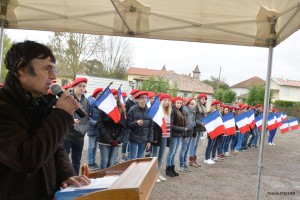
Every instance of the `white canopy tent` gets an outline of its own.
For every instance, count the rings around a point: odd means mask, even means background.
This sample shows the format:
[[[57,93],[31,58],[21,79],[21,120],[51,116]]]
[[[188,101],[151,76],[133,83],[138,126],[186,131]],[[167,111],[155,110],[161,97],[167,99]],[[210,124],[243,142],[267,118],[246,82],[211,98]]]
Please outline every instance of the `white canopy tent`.
[[[268,69],[266,80],[266,87],[264,107],[262,143],[259,156],[258,171],[257,194],[256,198],[259,199],[260,185],[261,175],[263,166],[262,164],[264,152],[269,96],[272,64],[273,48],[300,28],[300,0],[184,0],[122,0],[90,0],[85,2],[78,0],[53,0],[49,1],[35,0],[0,0],[1,4],[1,35],[3,36],[3,28],[73,32],[145,38],[175,40],[212,43],[250,46],[269,47]],[[2,49],[2,43],[0,43],[0,49]]]

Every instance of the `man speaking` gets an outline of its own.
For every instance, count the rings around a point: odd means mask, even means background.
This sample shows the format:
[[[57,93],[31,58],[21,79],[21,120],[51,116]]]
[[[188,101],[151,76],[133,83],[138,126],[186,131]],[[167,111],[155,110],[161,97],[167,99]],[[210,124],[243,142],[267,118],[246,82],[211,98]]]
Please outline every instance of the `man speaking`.
[[[65,134],[72,126],[74,122],[72,116],[79,107],[79,104],[70,96],[64,93],[57,101],[54,95],[48,93],[52,80],[56,79],[56,72],[55,59],[50,49],[44,45],[31,41],[22,42],[14,44],[8,52],[5,59],[5,63],[8,73],[5,79],[4,85],[0,90],[0,199],[31,199],[37,200],[53,198],[54,193],[61,187],[66,187],[70,185],[80,186],[89,184],[90,180],[85,176],[76,176],[68,157],[62,145],[62,140]]]

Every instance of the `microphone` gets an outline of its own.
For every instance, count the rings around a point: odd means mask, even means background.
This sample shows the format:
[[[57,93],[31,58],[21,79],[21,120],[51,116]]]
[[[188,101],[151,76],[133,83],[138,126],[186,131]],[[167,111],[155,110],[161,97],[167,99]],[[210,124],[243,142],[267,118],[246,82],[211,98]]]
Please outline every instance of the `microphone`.
[[[61,97],[61,96],[64,92],[62,88],[62,87],[57,84],[52,84],[50,87],[50,89],[53,94],[59,96],[57,97]],[[80,118],[82,118],[86,116],[86,114],[82,109],[78,108],[75,112]]]

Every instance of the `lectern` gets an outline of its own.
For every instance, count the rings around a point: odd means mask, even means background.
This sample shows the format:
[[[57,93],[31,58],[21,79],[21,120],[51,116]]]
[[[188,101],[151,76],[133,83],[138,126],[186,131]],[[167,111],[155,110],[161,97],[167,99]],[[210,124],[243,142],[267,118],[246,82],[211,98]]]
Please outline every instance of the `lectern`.
[[[84,195],[75,199],[78,200],[107,200],[118,199],[116,200],[124,199],[129,200],[142,199],[140,200],[148,199],[155,183],[158,173],[158,165],[156,157],[146,157],[148,158],[143,158],[127,161],[105,169],[91,172],[90,173],[86,164],[82,166],[81,173],[91,178],[101,178],[106,176],[117,175],[121,176],[107,189],[101,190]]]

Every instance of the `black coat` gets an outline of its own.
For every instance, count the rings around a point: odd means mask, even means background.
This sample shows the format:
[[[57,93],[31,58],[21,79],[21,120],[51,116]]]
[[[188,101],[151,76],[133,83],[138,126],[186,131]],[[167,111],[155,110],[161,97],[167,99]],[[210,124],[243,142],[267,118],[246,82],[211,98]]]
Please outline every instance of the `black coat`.
[[[97,122],[97,125],[99,132],[98,142],[106,144],[111,144],[112,141],[118,141],[118,143],[122,143],[124,138],[126,125],[125,118],[123,113],[121,113],[121,118],[119,122],[117,123],[114,122],[106,113],[101,110],[100,110]]]
[[[59,188],[60,184],[69,177],[76,175],[62,144],[62,140],[65,134],[72,126],[74,122],[73,118],[70,114],[63,110],[52,107],[57,99],[52,95],[47,95],[36,99],[32,98],[30,93],[26,93],[21,87],[16,77],[9,73],[6,77],[5,85],[0,89],[0,186],[0,199],[34,199],[32,200],[50,199]]]
[[[183,112],[182,107],[180,110],[178,109],[174,106],[172,106],[171,119],[171,136],[174,137],[183,137],[185,134],[185,127],[187,127],[187,124],[184,111]],[[184,120],[180,121],[180,119],[181,118]]]
[[[138,143],[142,143],[153,142],[153,131],[154,123],[152,119],[147,115],[146,114],[149,108],[145,107],[146,108],[142,108],[138,105],[136,105],[131,108],[130,109],[127,115],[127,118],[129,130],[129,141],[135,142]],[[137,120],[141,120],[139,119],[143,119],[144,122],[142,126],[137,125]]]

